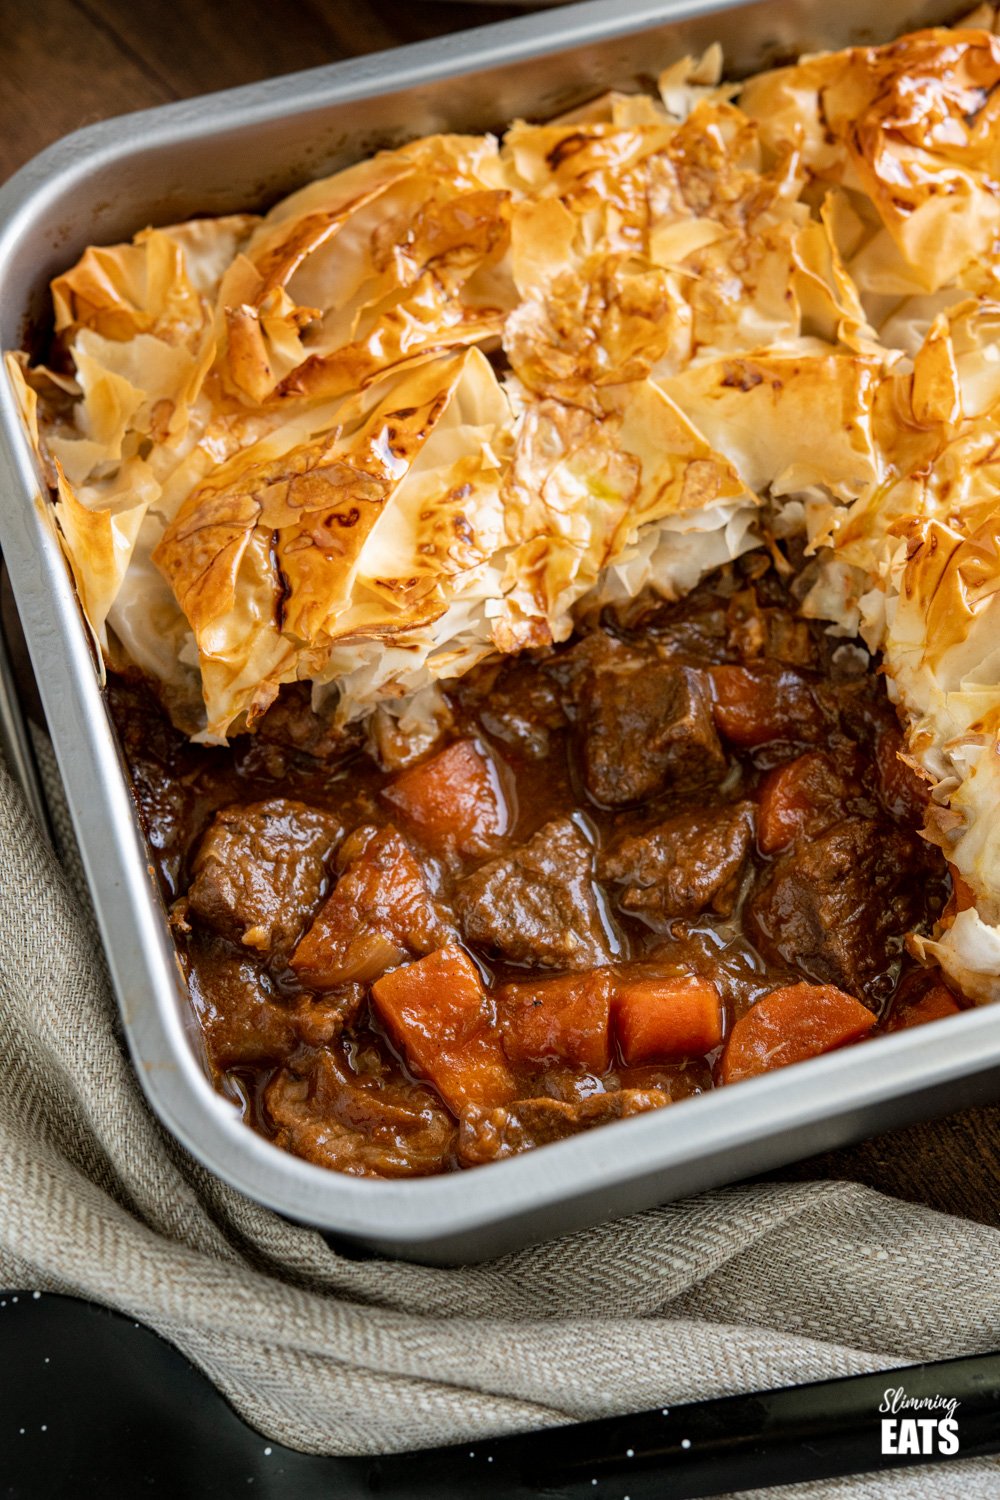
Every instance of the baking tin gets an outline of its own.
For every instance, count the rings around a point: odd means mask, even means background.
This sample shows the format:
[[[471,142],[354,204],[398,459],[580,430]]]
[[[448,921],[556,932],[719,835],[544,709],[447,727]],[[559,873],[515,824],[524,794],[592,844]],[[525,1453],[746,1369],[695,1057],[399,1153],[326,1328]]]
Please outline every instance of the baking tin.
[[[130,1316],[72,1297],[2,1289],[5,1360],[0,1365],[0,1406],[9,1430],[20,1426],[19,1442],[4,1449],[4,1478],[7,1496],[135,1496],[166,1489],[175,1496],[228,1496],[251,1485],[254,1500],[470,1500],[621,1500],[682,1500],[750,1491],[921,1464],[927,1490],[943,1493],[925,1466],[946,1458],[882,1453],[880,1405],[887,1386],[905,1385],[907,1397],[941,1403],[943,1391],[960,1406],[961,1460],[1000,1452],[1000,1353],[987,1353],[706,1400],[490,1438],[379,1456],[335,1456],[298,1452],[253,1430],[177,1349]],[[47,1432],[55,1411],[59,1416],[59,1442]],[[956,1473],[951,1494],[962,1495],[964,1469]],[[45,1347],[59,1353],[51,1363],[38,1357]]]
[[[100,689],[91,646],[53,527],[49,503],[5,380],[0,383],[0,536],[73,818],[136,1071],[152,1108],[194,1156],[235,1187],[287,1216],[388,1254],[435,1263],[482,1260],[519,1245],[734,1180],[913,1119],[995,1097],[1000,1091],[1000,1008],[979,1010],[865,1044],[469,1172],[409,1181],[370,1181],[343,1176],[290,1156],[251,1131],[210,1084],[201,1064],[195,1022]],[[712,4],[705,0],[595,1],[101,123],[79,131],[40,154],[0,190],[0,342],[8,348],[44,334],[47,281],[90,244],[126,238],[145,224],[266,205],[302,182],[404,139],[437,130],[497,128],[518,114],[541,120],[612,85],[629,88],[685,53],[720,40],[732,73],[746,72],[805,50],[887,39],[910,27],[953,17],[954,4],[810,0]]]

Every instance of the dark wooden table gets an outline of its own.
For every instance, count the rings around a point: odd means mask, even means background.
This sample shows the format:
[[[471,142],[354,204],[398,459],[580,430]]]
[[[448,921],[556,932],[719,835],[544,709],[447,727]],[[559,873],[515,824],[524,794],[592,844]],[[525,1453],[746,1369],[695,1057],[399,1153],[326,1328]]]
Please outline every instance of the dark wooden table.
[[[433,3],[429,0],[0,0],[0,35],[4,42],[3,82],[0,86],[0,181],[57,136],[100,118],[430,37],[518,13],[501,5]],[[783,1178],[846,1177],[933,1207],[1000,1226],[1000,1107],[965,1111],[793,1166],[776,1175]]]

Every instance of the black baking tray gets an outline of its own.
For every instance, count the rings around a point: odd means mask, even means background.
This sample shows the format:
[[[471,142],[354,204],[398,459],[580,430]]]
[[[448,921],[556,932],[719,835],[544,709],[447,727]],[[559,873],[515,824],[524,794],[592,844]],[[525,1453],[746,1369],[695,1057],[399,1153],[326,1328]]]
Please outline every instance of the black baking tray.
[[[250,1494],[260,1500],[357,1500],[373,1496],[406,1500],[549,1500],[678,1500],[926,1463],[926,1458],[882,1453],[882,1407],[886,1391],[904,1385],[908,1395],[956,1398],[960,1458],[989,1455],[1000,1449],[1000,1354],[987,1354],[795,1387],[716,1399],[483,1441],[375,1458],[320,1457],[299,1453],[253,1431],[180,1353],[140,1323],[81,1300],[26,1291],[0,1291],[0,1492],[8,1500],[108,1500],[149,1494],[196,1500]]]

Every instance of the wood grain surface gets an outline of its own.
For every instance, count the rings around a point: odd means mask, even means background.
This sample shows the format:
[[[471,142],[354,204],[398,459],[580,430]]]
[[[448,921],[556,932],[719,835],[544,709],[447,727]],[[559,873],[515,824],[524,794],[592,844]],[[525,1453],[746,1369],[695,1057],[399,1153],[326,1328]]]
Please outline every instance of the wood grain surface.
[[[430,3],[425,0],[151,0],[0,0],[0,36],[4,41],[0,96],[0,180],[61,134],[101,118],[470,27],[518,13],[501,5]],[[964,1111],[793,1166],[775,1175],[783,1178],[848,1177],[901,1197],[1000,1226],[1000,1107]]]

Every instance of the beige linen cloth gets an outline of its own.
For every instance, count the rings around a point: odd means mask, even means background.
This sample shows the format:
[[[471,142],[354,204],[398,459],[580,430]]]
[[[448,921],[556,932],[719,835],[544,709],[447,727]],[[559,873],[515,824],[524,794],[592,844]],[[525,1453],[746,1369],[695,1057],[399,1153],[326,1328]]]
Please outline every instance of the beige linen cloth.
[[[57,863],[0,764],[0,1285],[74,1294],[111,1306],[155,1328],[201,1368],[249,1423],[271,1438],[317,1454],[375,1453],[454,1441],[1000,1347],[1000,1232],[845,1184],[767,1185],[716,1191],[473,1268],[435,1269],[336,1254],[316,1232],[284,1221],[215,1180],[166,1135],[147,1109],[126,1055],[71,834],[51,763],[44,767],[57,827]],[[939,1497],[1000,1497],[1000,1460],[963,1460],[960,1464],[787,1488],[775,1494]]]

